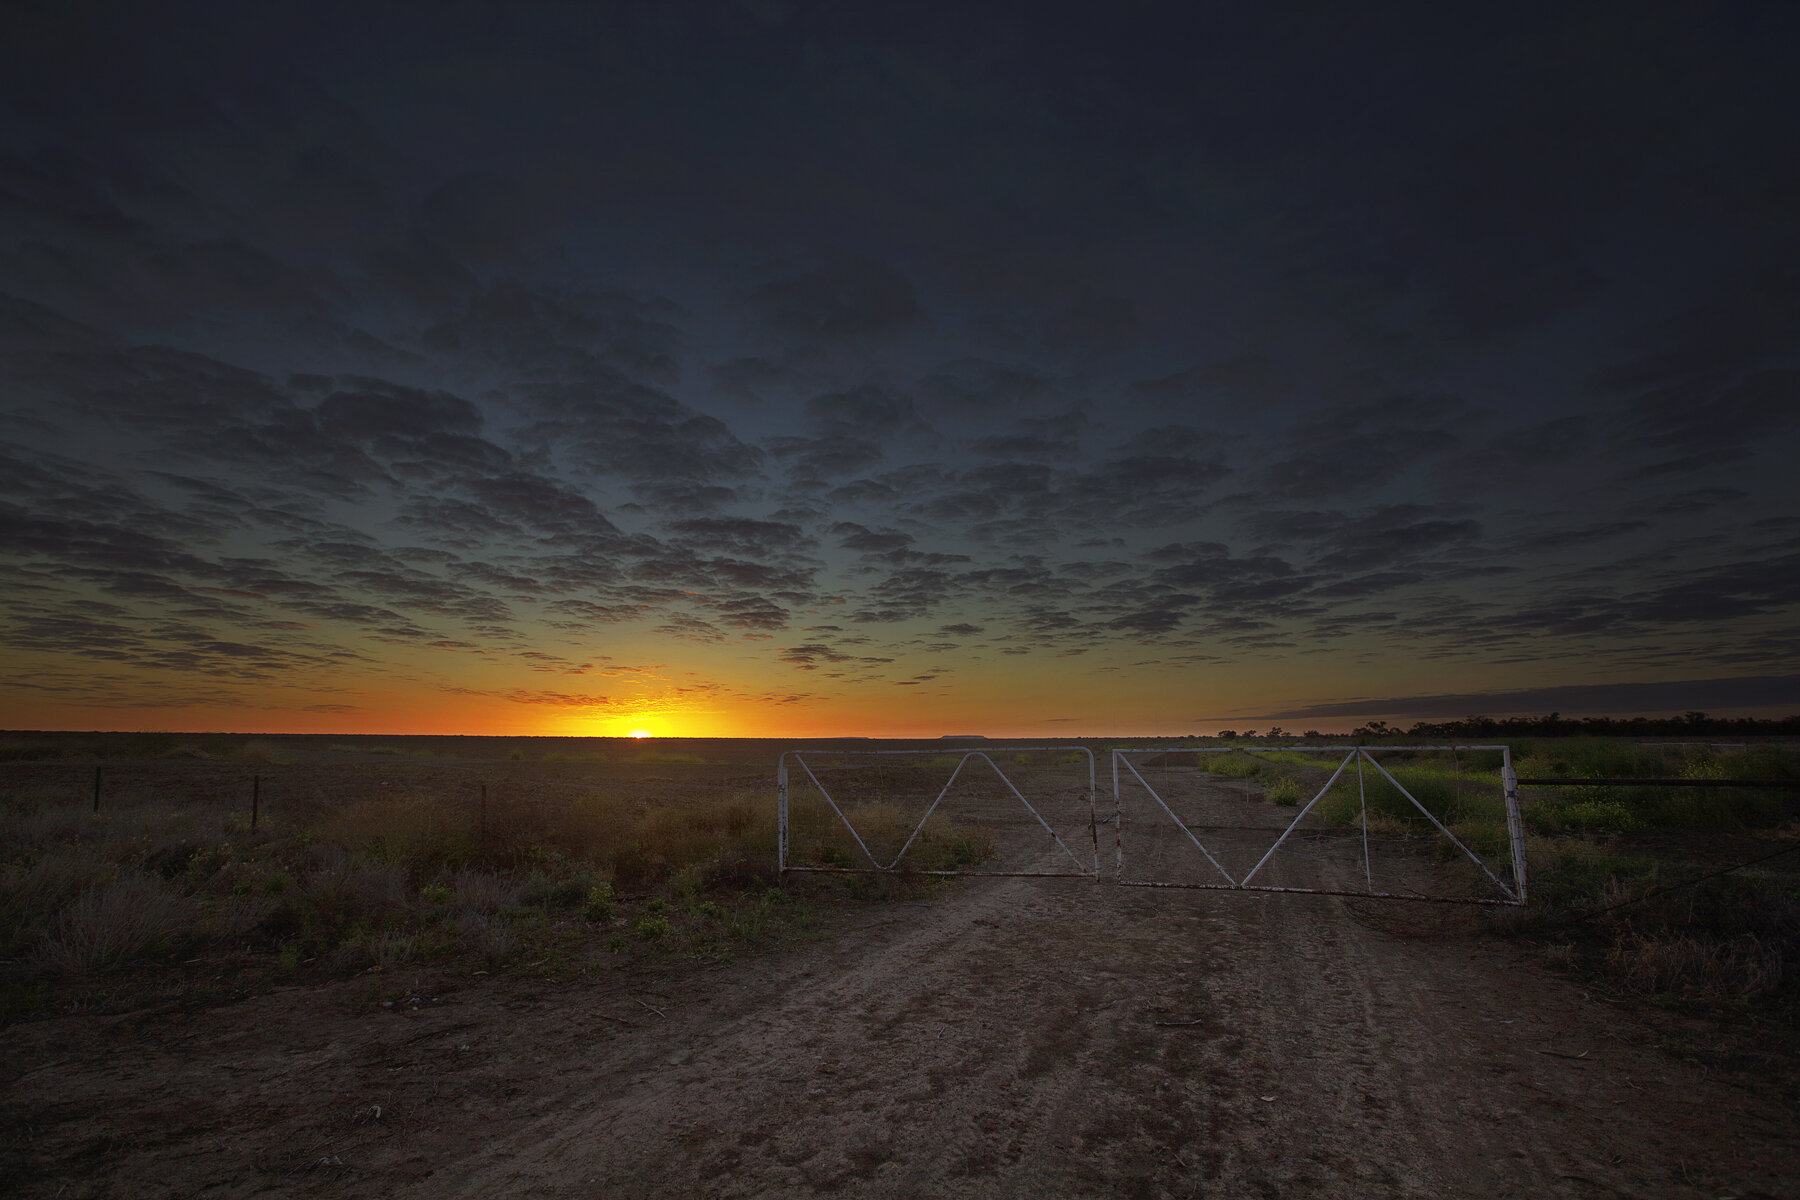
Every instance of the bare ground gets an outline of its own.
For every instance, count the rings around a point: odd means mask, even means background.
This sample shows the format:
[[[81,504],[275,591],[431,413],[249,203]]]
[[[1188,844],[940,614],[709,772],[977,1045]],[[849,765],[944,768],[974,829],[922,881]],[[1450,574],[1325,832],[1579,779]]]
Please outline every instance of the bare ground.
[[[679,960],[556,984],[495,977],[425,985],[418,1004],[371,1005],[367,981],[279,990],[224,1007],[38,1021],[0,1033],[5,1099],[0,1191],[23,1196],[808,1196],[1762,1196],[1800,1196],[1800,1130],[1792,1112],[1655,1049],[1648,1026],[1535,967],[1520,948],[1482,933],[1467,910],[1292,896],[1140,890],[1084,881],[1005,880],[959,882],[929,899],[827,912],[819,938],[723,966]]]

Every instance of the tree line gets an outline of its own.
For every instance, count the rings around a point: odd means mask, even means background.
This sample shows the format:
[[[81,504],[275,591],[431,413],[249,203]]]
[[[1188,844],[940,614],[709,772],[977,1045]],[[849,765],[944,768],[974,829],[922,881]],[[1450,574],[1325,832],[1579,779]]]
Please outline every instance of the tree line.
[[[1310,743],[1339,740],[1367,741],[1398,738],[1447,740],[1461,740],[1580,736],[1633,738],[1670,737],[1696,739],[1800,736],[1800,715],[1777,718],[1718,718],[1702,711],[1690,711],[1680,715],[1661,718],[1593,716],[1567,719],[1556,711],[1543,716],[1513,716],[1502,718],[1475,716],[1440,722],[1419,721],[1405,728],[1374,719],[1347,735],[1322,734],[1314,729],[1295,734],[1276,726],[1260,734],[1255,729],[1218,731],[1217,738],[1228,741],[1243,740],[1279,741],[1297,739]]]

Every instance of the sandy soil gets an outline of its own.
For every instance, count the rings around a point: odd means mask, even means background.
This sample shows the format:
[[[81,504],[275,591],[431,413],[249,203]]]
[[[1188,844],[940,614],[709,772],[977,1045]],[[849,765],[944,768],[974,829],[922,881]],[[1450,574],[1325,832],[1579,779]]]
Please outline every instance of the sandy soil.
[[[1800,1196],[1800,1125],[1790,1113],[1655,1049],[1643,1024],[1530,965],[1519,948],[1481,932],[1470,910],[1295,896],[1157,891],[1075,881],[996,879],[961,882],[928,899],[826,912],[819,938],[722,966],[679,961],[556,984],[481,978],[386,1009],[368,1004],[368,981],[276,991],[222,1008],[32,1022],[0,1033],[5,1099],[0,1191],[23,1196],[557,1196],[1570,1196]]]

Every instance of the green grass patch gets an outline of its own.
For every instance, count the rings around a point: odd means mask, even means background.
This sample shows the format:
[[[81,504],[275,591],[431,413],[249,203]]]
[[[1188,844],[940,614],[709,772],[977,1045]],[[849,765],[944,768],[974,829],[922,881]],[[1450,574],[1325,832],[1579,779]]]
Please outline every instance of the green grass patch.
[[[1275,781],[1264,790],[1264,799],[1274,804],[1290,807],[1297,806],[1310,796],[1302,787],[1298,780],[1291,777],[1285,777]]]
[[[1327,823],[1342,825],[1358,824],[1365,808],[1372,818],[1397,826],[1431,825],[1430,817],[1447,826],[1505,825],[1504,804],[1497,773],[1462,769],[1461,764],[1430,755],[1406,756],[1389,753],[1380,758],[1387,775],[1364,762],[1359,780],[1355,764],[1347,768],[1315,809]]]
[[[1196,764],[1201,770],[1224,778],[1237,779],[1254,778],[1264,773],[1267,767],[1259,758],[1241,751],[1222,753],[1195,753]]]

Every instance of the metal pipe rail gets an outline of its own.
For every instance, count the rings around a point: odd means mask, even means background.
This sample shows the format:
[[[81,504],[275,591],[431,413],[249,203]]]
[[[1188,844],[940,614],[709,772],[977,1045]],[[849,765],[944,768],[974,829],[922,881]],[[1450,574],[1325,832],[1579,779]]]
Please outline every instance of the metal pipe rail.
[[[1519,786],[1544,787],[1588,786],[1629,786],[1755,788],[1777,790],[1800,790],[1800,780],[1701,779],[1678,777],[1557,777],[1553,778],[1518,778]]]

